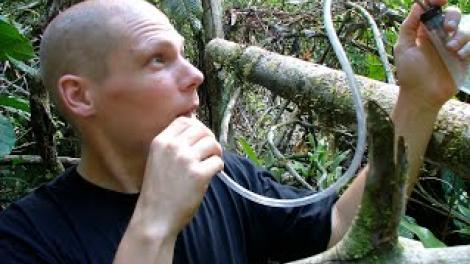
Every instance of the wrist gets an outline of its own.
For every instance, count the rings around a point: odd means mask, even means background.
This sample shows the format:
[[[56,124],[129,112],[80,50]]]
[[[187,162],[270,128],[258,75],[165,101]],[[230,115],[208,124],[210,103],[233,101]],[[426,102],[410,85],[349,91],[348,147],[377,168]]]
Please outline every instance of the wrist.
[[[173,258],[174,248],[177,236],[165,231],[165,229],[158,228],[156,229],[152,226],[147,225],[147,224],[134,214],[121,240],[113,262],[114,264],[127,263],[171,263]]]
[[[156,208],[152,208],[144,204],[140,198],[139,198],[130,221],[129,224],[129,228],[132,228],[134,233],[147,240],[158,240],[176,238],[180,230],[174,227],[174,222],[169,218],[167,213],[160,213]]]
[[[138,224],[142,222],[135,221],[133,222],[131,221],[126,231],[128,234],[138,241],[139,240],[141,245],[171,245],[176,241],[177,235],[170,231],[166,228],[160,227],[157,225]]]
[[[396,104],[395,111],[402,109],[412,110],[414,112],[425,114],[432,114],[436,115],[442,107],[447,100],[429,99],[426,95],[414,93],[411,89],[403,88],[405,87],[400,87],[400,91],[397,100]]]

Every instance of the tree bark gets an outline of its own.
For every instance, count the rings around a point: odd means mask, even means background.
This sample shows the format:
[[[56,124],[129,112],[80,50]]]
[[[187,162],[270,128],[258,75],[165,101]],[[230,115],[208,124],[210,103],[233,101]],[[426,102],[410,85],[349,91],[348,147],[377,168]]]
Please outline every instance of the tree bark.
[[[48,177],[51,178],[59,174],[65,170],[58,158],[55,136],[55,129],[50,111],[50,102],[48,93],[40,80],[39,76],[30,76],[29,81],[31,117],[31,124],[36,143],[36,146],[44,165],[48,172]],[[49,22],[62,10],[72,5],[82,1],[74,0],[47,0],[47,6],[51,6],[47,12],[33,30],[34,34],[39,36],[46,27]]]
[[[33,155],[6,155],[1,158],[0,163],[1,164],[12,164],[10,163],[19,164],[44,164],[43,160],[41,156]],[[78,165],[80,161],[80,158],[64,157],[58,157],[59,162],[67,166],[74,165]]]
[[[294,102],[305,111],[312,109],[323,119],[333,124],[341,124],[354,128],[355,124],[355,112],[352,99],[347,86],[343,72],[290,57],[272,53],[257,47],[247,47],[228,41],[218,39],[210,42],[206,49],[206,61],[211,64],[211,71],[208,75],[215,75],[224,69],[231,69],[241,78],[256,84],[262,85],[276,94]],[[470,180],[470,116],[470,105],[451,99],[440,112],[426,157],[432,161],[447,165],[459,175]],[[360,76],[357,77],[364,101],[374,100],[390,114],[392,110],[398,94],[398,86],[387,84]]]
[[[47,178],[51,178],[59,174],[64,171],[64,168],[58,159],[58,155],[56,147],[55,133],[55,129],[49,107],[49,97],[46,90],[37,76],[30,79],[29,85],[30,95],[31,123],[32,129],[36,143],[36,147],[42,159],[44,165],[48,172]]]
[[[209,113],[209,125],[217,137],[219,136],[224,112],[226,106],[228,102],[229,95],[234,91],[226,88],[222,80],[223,80],[225,76],[221,76],[223,73],[212,75],[208,73],[213,72],[211,63],[206,63],[204,58],[203,63],[203,69],[206,77],[206,81],[201,89],[205,89],[206,93],[202,93],[205,98],[203,98]],[[205,44],[206,44],[213,39],[217,38],[224,39],[223,22],[223,1],[219,0],[202,0],[203,10],[203,16],[204,38]]]
[[[385,111],[371,101],[367,103],[368,113],[369,154],[370,168],[360,209],[350,229],[339,243],[324,253],[305,259],[293,262],[291,264],[347,263],[470,263],[470,246],[463,246],[434,249],[428,249],[411,245],[398,240],[398,230],[400,219],[405,203],[406,169],[407,171],[406,154],[403,138],[399,137],[396,155],[394,158],[394,131],[392,122]]]
[[[203,17],[204,37],[206,44],[213,39],[218,38],[224,39],[223,24],[223,0],[202,0],[203,10]]]

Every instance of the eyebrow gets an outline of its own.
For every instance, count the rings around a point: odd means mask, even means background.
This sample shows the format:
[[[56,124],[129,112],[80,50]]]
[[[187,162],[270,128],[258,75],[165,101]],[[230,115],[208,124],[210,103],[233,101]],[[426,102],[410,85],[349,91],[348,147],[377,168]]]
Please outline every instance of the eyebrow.
[[[136,52],[138,58],[142,59],[147,57],[155,53],[157,49],[174,49],[178,52],[184,52],[185,38],[178,34],[178,42],[175,47],[175,42],[170,39],[154,38],[155,39],[150,38],[145,41],[149,45],[144,45],[142,44],[138,46],[132,48],[132,50]]]

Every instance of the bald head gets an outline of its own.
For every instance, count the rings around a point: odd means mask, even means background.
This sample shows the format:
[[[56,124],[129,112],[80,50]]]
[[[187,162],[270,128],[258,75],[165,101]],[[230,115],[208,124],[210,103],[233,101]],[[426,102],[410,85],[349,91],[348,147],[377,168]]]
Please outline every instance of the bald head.
[[[51,92],[57,101],[56,89],[59,79],[66,74],[75,75],[99,82],[105,78],[107,74],[108,59],[110,55],[122,42],[126,34],[124,29],[127,22],[141,16],[156,16],[163,20],[169,21],[161,12],[152,5],[142,0],[89,0],[76,5],[57,16],[49,25],[44,33],[40,47],[40,56],[41,74],[45,87]]]

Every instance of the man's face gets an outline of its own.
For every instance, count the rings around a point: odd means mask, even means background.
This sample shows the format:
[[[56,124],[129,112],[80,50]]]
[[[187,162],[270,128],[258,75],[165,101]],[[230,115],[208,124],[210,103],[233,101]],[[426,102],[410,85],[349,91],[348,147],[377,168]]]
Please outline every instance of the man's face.
[[[151,140],[171,123],[178,116],[190,116],[194,114],[199,104],[197,89],[204,79],[202,73],[188,62],[183,55],[183,39],[164,16],[158,13],[152,16],[137,17],[125,26],[124,33],[125,37],[117,50],[113,52],[108,60],[108,77],[95,88],[96,108],[97,120],[104,129],[105,136],[109,137],[112,141],[120,144],[127,150],[146,151]]]

